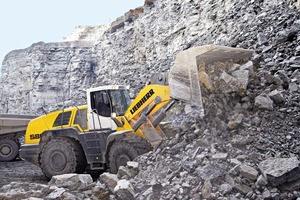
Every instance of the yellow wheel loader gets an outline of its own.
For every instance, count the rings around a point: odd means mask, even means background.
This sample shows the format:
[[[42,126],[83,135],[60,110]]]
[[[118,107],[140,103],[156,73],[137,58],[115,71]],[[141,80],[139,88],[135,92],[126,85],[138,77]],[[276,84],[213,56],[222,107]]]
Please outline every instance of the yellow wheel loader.
[[[158,144],[165,135],[159,125],[176,100],[184,101],[199,108],[204,116],[199,76],[203,67],[209,68],[216,62],[228,62],[245,63],[251,56],[253,51],[249,50],[212,45],[196,47],[180,52],[176,57],[174,65],[170,70],[169,74],[160,74],[152,77],[151,83],[143,88],[133,101],[129,98],[128,88],[124,86],[103,86],[87,90],[87,105],[61,110],[47,114],[30,121],[26,132],[25,143],[20,150],[20,157],[41,167],[43,172],[47,177],[67,173],[81,173],[88,169],[93,170],[109,169],[112,173],[116,173],[119,167],[141,154],[145,153]]]

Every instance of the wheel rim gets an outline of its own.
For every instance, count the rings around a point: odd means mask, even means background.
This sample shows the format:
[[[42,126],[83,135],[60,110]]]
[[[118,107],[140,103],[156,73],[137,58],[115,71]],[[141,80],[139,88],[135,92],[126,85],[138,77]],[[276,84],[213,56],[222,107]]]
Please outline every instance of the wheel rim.
[[[53,170],[58,172],[63,170],[65,167],[67,163],[67,159],[64,153],[59,151],[55,151],[57,152],[53,152],[50,157],[50,166]]]
[[[2,156],[9,156],[11,154],[12,150],[10,146],[8,145],[2,145],[0,148],[0,152]]]
[[[117,164],[118,167],[122,166],[126,166],[127,162],[132,160],[130,158],[130,157],[126,155],[122,154],[124,155],[121,155],[118,157]]]

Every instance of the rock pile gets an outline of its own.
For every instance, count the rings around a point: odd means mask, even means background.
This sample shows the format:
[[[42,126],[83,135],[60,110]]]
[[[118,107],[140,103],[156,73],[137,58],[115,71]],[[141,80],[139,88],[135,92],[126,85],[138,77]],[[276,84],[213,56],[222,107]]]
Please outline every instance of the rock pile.
[[[51,192],[57,191],[57,198],[64,194],[70,197],[89,198],[149,199],[295,199],[300,196],[299,172],[300,136],[300,89],[300,14],[298,1],[267,0],[261,1],[213,1],[187,0],[179,2],[174,0],[157,0],[153,4],[144,6],[144,12],[136,19],[113,32],[107,31],[98,40],[98,44],[84,51],[76,48],[67,48],[70,56],[65,61],[69,68],[65,69],[71,87],[65,86],[70,93],[77,91],[78,102],[83,102],[84,93],[80,93],[84,86],[108,84],[129,84],[138,91],[153,73],[168,71],[173,62],[176,52],[195,46],[211,43],[253,49],[255,53],[250,61],[229,73],[221,73],[218,82],[225,82],[222,92],[211,89],[214,83],[202,76],[201,86],[204,99],[205,118],[196,117],[193,108],[183,104],[177,105],[175,115],[168,118],[171,122],[175,136],[162,142],[160,146],[147,154],[141,156],[133,163],[121,168],[117,175],[106,173],[101,175],[98,182],[68,187],[73,189],[66,189],[58,183],[49,190],[49,186],[42,186],[48,193],[41,189],[46,196],[36,195],[35,197],[52,199]],[[34,80],[46,80],[49,74],[49,81],[39,88],[51,87],[50,73],[38,73],[38,70],[25,70],[28,75],[21,79],[29,89],[22,92],[19,99],[12,94],[7,95],[15,75],[23,77],[17,67],[25,66],[25,61],[21,64],[17,62],[9,64],[20,54],[29,66],[32,60],[35,66],[41,66],[39,59],[27,60],[29,54],[33,59],[36,55],[20,51],[9,54],[6,58],[2,82],[7,84],[2,93],[2,106],[7,111],[27,111],[42,108],[43,104],[33,105],[29,110],[25,99],[32,99],[34,94],[41,101],[45,101],[42,94]],[[62,48],[49,48],[48,55],[58,55],[53,58],[42,56],[47,64],[52,58],[57,60],[66,54],[56,53]],[[12,191],[21,185],[14,183],[0,189],[2,196],[7,189]],[[72,68],[69,61],[76,59],[78,68]],[[83,82],[83,86],[76,84],[79,76]],[[16,72],[9,71],[10,66],[15,66]],[[81,197],[78,191],[84,191]],[[32,192],[25,197],[33,196]],[[32,47],[26,50],[32,52]]]

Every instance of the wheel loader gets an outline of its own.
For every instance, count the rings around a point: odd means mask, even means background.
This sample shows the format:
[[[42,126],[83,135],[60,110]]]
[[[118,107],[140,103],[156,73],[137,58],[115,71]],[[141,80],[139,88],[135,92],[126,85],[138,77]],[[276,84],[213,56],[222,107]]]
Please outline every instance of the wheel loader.
[[[159,74],[151,78],[150,83],[142,89],[132,102],[129,96],[128,87],[116,85],[112,86],[103,86],[87,89],[87,105],[70,108],[49,113],[30,121],[25,135],[25,144],[21,146],[20,157],[41,167],[44,174],[50,178],[55,175],[67,173],[81,173],[87,170],[102,170],[109,169],[112,173],[116,173],[119,167],[138,156],[150,150],[158,144],[165,135],[159,125],[168,111],[176,101],[183,101],[195,106],[204,115],[199,76],[199,66],[210,67],[213,63],[231,61],[243,63],[249,60],[252,54],[251,50],[232,48],[214,45],[207,45],[188,49],[177,54],[175,62],[168,74]]]

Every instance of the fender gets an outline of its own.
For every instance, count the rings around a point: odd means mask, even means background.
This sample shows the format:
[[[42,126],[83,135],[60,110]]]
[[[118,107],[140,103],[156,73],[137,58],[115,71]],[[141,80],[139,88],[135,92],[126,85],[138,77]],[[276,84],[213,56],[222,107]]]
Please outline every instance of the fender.
[[[109,148],[111,147],[113,142],[116,141],[121,140],[124,136],[125,134],[132,133],[134,134],[134,131],[132,130],[121,130],[123,131],[118,131],[111,134],[107,137],[106,144],[106,148],[104,156],[104,158],[103,158],[105,162],[105,164],[108,159]]]

